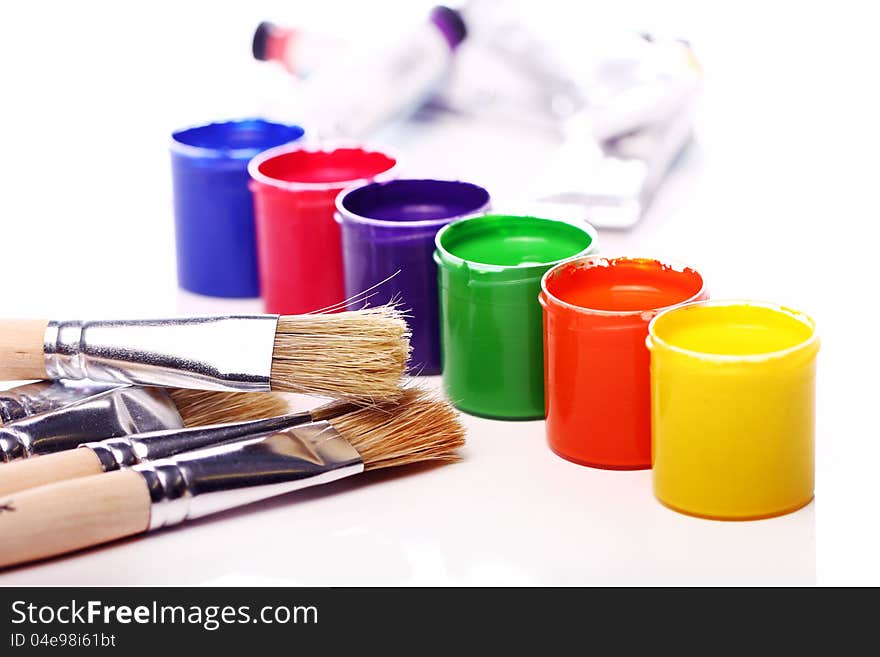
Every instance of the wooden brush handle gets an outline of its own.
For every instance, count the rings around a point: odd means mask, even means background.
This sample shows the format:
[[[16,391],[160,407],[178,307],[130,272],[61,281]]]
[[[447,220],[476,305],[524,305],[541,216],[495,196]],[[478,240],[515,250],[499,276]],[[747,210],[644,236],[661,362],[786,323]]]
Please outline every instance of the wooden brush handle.
[[[46,378],[43,343],[48,320],[0,320],[0,380],[19,380],[42,379]]]
[[[151,503],[146,481],[134,470],[122,470],[115,472],[66,481],[31,489],[0,498],[0,567],[8,566],[62,554],[146,531],[149,525]]]
[[[97,456],[90,448],[77,448],[52,454],[24,459],[0,466],[0,497],[38,486],[102,473],[103,469]]]

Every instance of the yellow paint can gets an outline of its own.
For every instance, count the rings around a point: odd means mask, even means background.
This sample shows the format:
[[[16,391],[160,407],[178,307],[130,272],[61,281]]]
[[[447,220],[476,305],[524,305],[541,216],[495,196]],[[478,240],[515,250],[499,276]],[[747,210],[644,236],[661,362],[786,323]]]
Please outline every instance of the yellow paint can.
[[[716,519],[747,520],[783,515],[810,503],[814,493],[814,459],[815,369],[819,343],[814,322],[804,314],[773,304],[736,301],[703,301],[676,307],[659,314],[650,322],[647,344],[651,354],[652,456],[654,494],[661,503],[683,513]]]

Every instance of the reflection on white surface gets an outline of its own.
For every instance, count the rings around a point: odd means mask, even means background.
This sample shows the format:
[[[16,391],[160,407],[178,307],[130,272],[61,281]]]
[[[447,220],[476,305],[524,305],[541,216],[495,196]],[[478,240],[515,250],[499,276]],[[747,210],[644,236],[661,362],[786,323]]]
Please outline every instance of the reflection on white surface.
[[[692,518],[668,510],[652,498],[650,471],[625,472],[598,470],[572,464],[552,454],[543,441],[543,422],[500,422],[464,416],[470,434],[463,463],[367,474],[125,542],[0,575],[0,584],[215,584],[231,582],[312,586],[373,585],[784,584],[809,585],[816,582],[815,505],[785,517],[751,522],[721,522]],[[432,386],[440,385],[438,376],[420,379]]]

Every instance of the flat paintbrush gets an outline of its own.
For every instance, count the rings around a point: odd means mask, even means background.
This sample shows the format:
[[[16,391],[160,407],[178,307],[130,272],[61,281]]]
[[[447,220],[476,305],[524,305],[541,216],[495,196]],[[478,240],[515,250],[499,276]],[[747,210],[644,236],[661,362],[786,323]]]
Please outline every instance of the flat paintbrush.
[[[9,380],[32,379],[68,379],[182,388],[247,392],[293,392],[372,402],[397,397],[409,352],[409,332],[403,315],[393,304],[355,311],[284,316],[272,315],[247,315],[145,320],[91,321],[7,320],[0,322],[0,377]]]
[[[59,380],[57,381],[39,381],[18,386],[0,391],[0,426],[38,414],[59,409],[118,386],[118,384],[83,381],[73,381]]]
[[[0,428],[0,490],[7,475],[3,463],[72,449],[85,442],[143,432],[241,421],[276,416],[288,411],[288,403],[280,394],[257,394],[169,389],[124,385],[102,391],[63,407],[14,421]]]
[[[7,566],[66,553],[233,508],[303,488],[329,482],[370,470],[433,460],[457,460],[456,450],[464,444],[464,430],[450,405],[410,389],[396,406],[367,407],[323,422],[310,423],[153,462],[144,463],[133,468],[38,487],[0,499],[0,566]]]
[[[308,411],[280,415],[280,408],[267,408],[266,403],[256,405],[266,411],[279,411],[274,413],[266,413],[265,418],[234,422],[145,432],[86,442],[64,451],[14,462],[0,468],[0,496],[47,484],[108,472],[134,466],[146,461],[160,459],[261,433],[277,431],[301,424],[329,419],[359,408],[349,402],[335,401]],[[237,398],[273,398],[277,395],[250,395],[246,393],[211,393],[198,391],[194,394],[231,397],[240,405],[248,402]]]

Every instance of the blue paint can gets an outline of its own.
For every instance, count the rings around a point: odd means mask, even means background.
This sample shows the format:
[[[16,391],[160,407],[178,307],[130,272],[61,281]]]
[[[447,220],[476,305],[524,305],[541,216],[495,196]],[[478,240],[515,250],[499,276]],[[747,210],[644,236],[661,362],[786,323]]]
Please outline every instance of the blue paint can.
[[[211,296],[237,298],[256,297],[260,294],[255,240],[253,198],[248,186],[249,178],[247,167],[249,160],[266,149],[298,140],[303,134],[303,128],[253,118],[200,125],[173,132],[171,144],[178,280],[180,287],[195,293]]]

